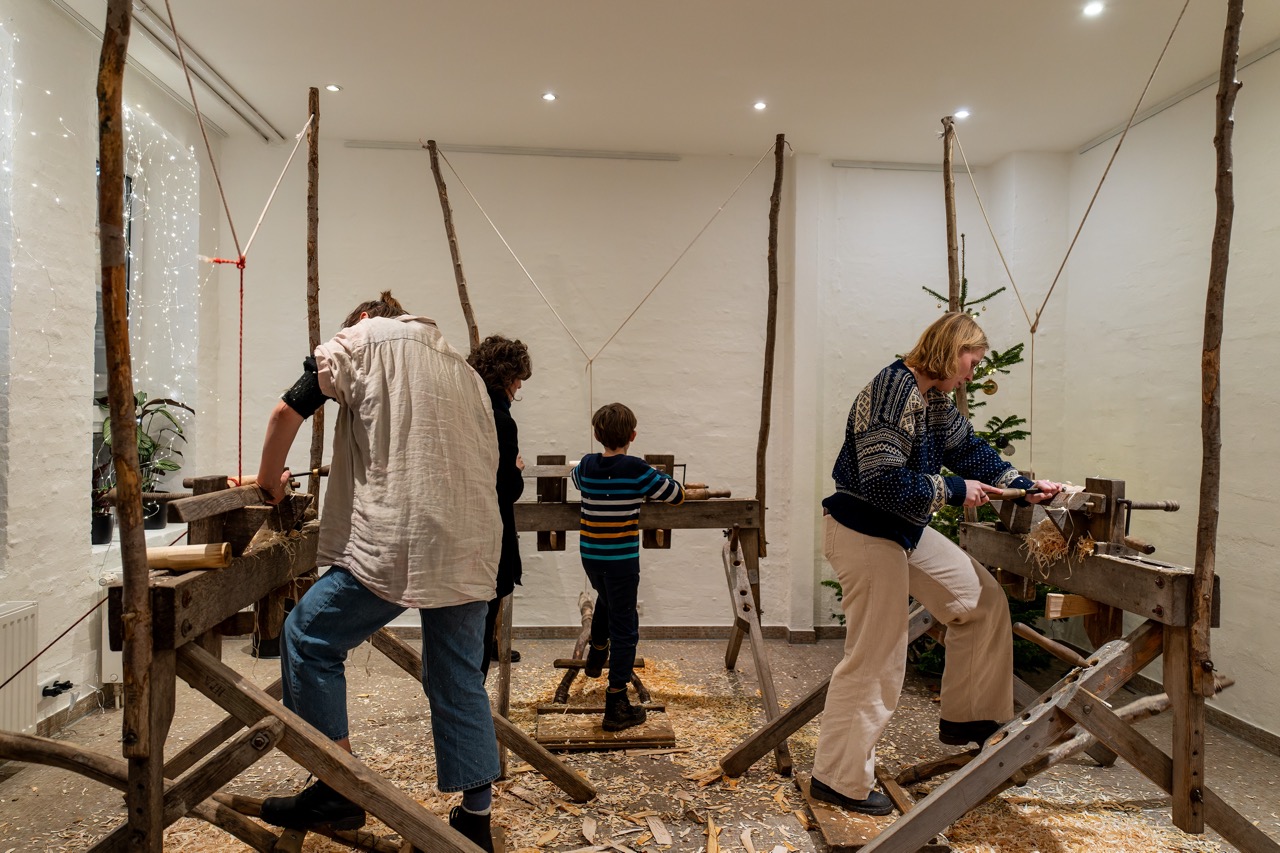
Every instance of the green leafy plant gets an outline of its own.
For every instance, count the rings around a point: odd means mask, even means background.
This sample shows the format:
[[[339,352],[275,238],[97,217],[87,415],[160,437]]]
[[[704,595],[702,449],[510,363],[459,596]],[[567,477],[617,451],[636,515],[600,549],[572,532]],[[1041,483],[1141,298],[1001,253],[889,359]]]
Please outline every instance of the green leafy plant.
[[[180,461],[182,454],[176,445],[187,441],[182,425],[174,410],[179,409],[193,414],[194,410],[185,404],[171,398],[150,398],[146,392],[136,392],[135,397],[135,415],[137,452],[143,492],[155,492],[160,479],[167,473],[179,470],[182,466]],[[102,425],[103,447],[112,445],[111,418],[105,417]],[[105,397],[96,401],[100,408],[107,410],[108,406]]]

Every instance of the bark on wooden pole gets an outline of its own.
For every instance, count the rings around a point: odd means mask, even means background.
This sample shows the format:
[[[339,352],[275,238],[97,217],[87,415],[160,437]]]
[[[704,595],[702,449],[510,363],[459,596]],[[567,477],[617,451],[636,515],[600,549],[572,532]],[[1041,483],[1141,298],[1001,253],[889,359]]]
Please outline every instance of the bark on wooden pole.
[[[151,609],[142,518],[140,473],[137,453],[135,407],[128,326],[126,263],[122,83],[131,23],[131,0],[111,0],[108,5],[101,52],[97,90],[99,126],[99,220],[104,322],[113,459],[117,477],[116,491],[123,565],[124,684],[126,698],[123,725],[123,753],[126,758],[148,756],[147,676],[151,659]]]
[[[450,205],[448,198],[447,189],[440,170],[437,143],[433,140],[428,140],[426,146],[429,152],[431,168],[438,192],[461,305],[467,325],[471,350],[475,350],[480,342],[478,329],[469,297]]]
[[[1221,440],[1220,425],[1220,360],[1225,294],[1234,206],[1232,144],[1234,103],[1241,84],[1236,79],[1243,0],[1229,0],[1223,43],[1216,116],[1215,148],[1217,165],[1215,186],[1216,214],[1212,240],[1202,359],[1202,465],[1193,588],[1193,605],[1190,655],[1196,692],[1205,697],[1214,695],[1213,663],[1210,654],[1210,631],[1219,505]]]
[[[308,218],[307,243],[307,304],[309,352],[313,353],[320,343],[318,249],[318,198],[319,162],[319,89],[313,86],[309,91],[309,108],[312,119],[309,129],[308,180],[307,214]],[[310,470],[315,473],[322,464],[324,437],[323,406],[312,415],[312,432],[310,458]],[[318,500],[320,487],[320,477],[312,472],[309,482],[308,492]]]
[[[767,448],[771,422],[771,409],[777,317],[778,281],[778,241],[779,217],[784,168],[785,134],[777,134],[775,142],[775,172],[772,192],[770,200],[767,263],[769,289],[761,403],[761,413],[756,462],[756,499],[759,504],[760,521],[758,530],[759,556],[767,556],[766,517],[766,466]]]
[[[947,116],[942,119],[944,148],[943,170],[949,287],[949,311],[960,311],[960,296],[961,278],[959,262],[955,201],[955,189],[953,171],[953,153],[955,133],[953,116]]]

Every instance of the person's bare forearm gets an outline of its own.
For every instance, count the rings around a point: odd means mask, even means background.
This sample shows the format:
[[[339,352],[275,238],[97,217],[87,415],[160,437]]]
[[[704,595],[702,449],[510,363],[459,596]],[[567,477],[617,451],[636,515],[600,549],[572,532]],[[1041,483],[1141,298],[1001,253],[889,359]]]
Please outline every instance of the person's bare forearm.
[[[281,400],[270,415],[264,441],[257,482],[266,497],[267,503],[272,504],[278,503],[283,498],[284,484],[288,478],[285,474],[285,460],[304,418]]]

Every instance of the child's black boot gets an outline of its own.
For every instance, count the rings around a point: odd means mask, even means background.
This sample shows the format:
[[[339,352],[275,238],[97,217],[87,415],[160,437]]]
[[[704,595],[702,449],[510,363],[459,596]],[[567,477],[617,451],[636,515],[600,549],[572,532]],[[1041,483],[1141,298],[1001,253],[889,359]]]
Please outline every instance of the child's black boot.
[[[605,731],[620,731],[644,723],[646,719],[646,711],[642,706],[631,706],[625,688],[616,692],[612,689],[606,690],[606,703],[602,726]]]

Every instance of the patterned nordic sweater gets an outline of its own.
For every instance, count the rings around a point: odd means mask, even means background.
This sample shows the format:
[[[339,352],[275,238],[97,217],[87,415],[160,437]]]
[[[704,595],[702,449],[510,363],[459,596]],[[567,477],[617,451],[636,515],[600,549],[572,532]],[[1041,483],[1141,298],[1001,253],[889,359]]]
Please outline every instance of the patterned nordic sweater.
[[[642,459],[626,455],[604,456],[600,454],[587,454],[570,473],[574,484],[581,492],[580,547],[582,561],[585,567],[607,568],[619,565],[620,561],[633,560],[638,565],[640,540],[638,523],[641,505],[646,498],[677,504],[683,503],[684,491],[678,482],[654,469]]]
[[[945,504],[963,505],[966,478],[1002,487],[1026,488],[1032,482],[1022,476],[985,441],[975,435],[972,426],[947,396],[935,389],[929,392],[927,402],[908,367],[900,359],[880,372],[856,397],[847,422],[846,437],[832,472],[837,491],[822,503],[837,522],[858,532],[895,541],[908,550],[915,548],[934,513]],[[962,476],[943,476],[940,472],[943,465]]]

